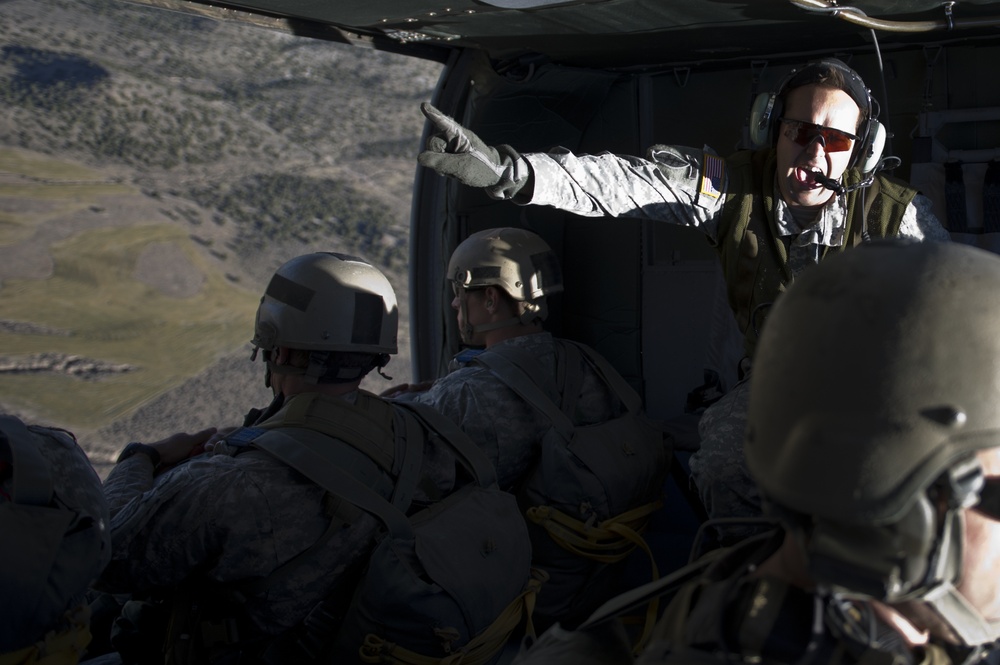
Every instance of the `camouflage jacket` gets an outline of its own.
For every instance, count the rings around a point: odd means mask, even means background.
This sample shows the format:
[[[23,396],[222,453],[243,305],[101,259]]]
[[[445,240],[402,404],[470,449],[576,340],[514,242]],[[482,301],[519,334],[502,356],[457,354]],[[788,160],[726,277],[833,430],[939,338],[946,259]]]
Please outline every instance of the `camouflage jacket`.
[[[508,489],[524,476],[537,455],[542,437],[551,426],[549,420],[521,398],[502,381],[484,367],[472,364],[460,368],[437,380],[432,388],[414,399],[438,410],[458,424],[469,437],[483,448],[496,466],[500,488]],[[606,421],[614,415],[617,401],[585,360],[584,365],[584,378],[574,420],[578,424],[592,424]],[[498,344],[515,346],[536,358],[542,371],[556,376],[556,343],[551,334],[543,332],[509,339]],[[558,403],[559,395],[549,395]]]
[[[699,228],[717,245],[724,231],[720,226],[729,184],[725,168],[715,177],[709,175],[706,164],[722,162],[709,147],[702,150],[687,147],[656,145],[649,149],[647,159],[603,153],[598,155],[576,155],[562,148],[545,153],[524,153],[533,173],[533,188],[530,199],[513,199],[518,203],[551,206],[585,216],[635,217]],[[843,245],[848,211],[845,195],[835,196],[823,209],[817,222],[805,228],[801,227],[776,191],[776,220],[779,235],[793,237],[789,261],[794,266],[818,261],[818,247]],[[906,210],[900,228],[900,236],[918,239],[948,240],[949,236],[932,212],[930,201],[919,194]]]
[[[250,597],[244,606],[251,621],[265,633],[276,634],[298,624],[314,605],[329,594],[346,577],[357,577],[356,564],[365,561],[381,528],[375,518],[335,499],[285,464],[261,450],[218,446],[224,454],[200,455],[156,477],[148,456],[136,455],[115,466],[104,483],[105,494],[112,505],[112,559],[97,584],[105,591],[141,593],[175,586],[193,577],[211,582],[227,583],[264,577],[318,541],[335,519],[350,528],[337,528],[327,545],[310,554],[266,591],[264,597]],[[422,487],[436,486],[435,494],[447,494],[454,482],[454,455],[442,453],[428,442],[422,472]],[[292,397],[268,422],[280,417],[299,396]],[[354,404],[358,399],[357,391],[342,398]],[[430,501],[419,491],[415,501]]]

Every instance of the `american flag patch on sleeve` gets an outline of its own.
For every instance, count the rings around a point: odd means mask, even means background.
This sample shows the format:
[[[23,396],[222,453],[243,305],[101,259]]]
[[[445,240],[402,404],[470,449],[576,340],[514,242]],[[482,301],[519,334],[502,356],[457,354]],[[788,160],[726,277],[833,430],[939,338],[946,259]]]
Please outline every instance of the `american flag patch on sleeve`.
[[[704,152],[703,170],[701,177],[700,193],[717,199],[721,196],[724,178],[725,166],[724,158]]]

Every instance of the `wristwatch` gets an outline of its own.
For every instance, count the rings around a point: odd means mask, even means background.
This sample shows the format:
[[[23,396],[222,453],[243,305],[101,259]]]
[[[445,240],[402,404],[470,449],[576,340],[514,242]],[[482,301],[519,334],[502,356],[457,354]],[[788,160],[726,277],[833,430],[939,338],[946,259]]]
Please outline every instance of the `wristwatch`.
[[[159,465],[161,457],[157,449],[149,445],[139,442],[132,442],[127,444],[118,457],[115,464],[119,463],[137,454],[142,454],[148,456],[152,462],[155,469]]]

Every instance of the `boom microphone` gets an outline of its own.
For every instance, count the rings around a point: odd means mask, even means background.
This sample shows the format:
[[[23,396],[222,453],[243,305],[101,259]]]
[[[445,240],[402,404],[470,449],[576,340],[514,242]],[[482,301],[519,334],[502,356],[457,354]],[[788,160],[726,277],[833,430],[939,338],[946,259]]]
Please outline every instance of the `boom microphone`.
[[[814,171],[812,175],[815,181],[816,181],[825,188],[832,190],[839,195],[843,195],[847,191],[845,187],[837,181],[822,174]]]

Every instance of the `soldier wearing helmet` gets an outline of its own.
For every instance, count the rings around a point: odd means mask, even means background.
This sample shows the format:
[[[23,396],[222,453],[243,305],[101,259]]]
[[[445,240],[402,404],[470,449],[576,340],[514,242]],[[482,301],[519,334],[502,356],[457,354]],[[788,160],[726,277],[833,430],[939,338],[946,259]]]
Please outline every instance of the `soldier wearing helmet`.
[[[626,411],[620,394],[605,377],[612,373],[620,378],[603,358],[596,361],[576,344],[555,338],[542,327],[548,313],[548,298],[564,290],[558,259],[548,244],[534,232],[517,228],[496,228],[473,233],[456,247],[450,258],[447,275],[455,294],[452,304],[463,343],[476,348],[460,353],[452,364],[454,370],[434,382],[430,389],[409,398],[434,408],[452,420],[485,450],[496,466],[501,488],[525,492],[525,486],[542,488],[538,495],[559,490],[535,480],[543,446],[566,445],[545,437],[554,433],[553,419],[537,406],[543,401],[571,417],[573,427],[607,422]],[[549,547],[554,540],[539,527],[529,524],[534,530],[535,564],[552,575],[540,592],[535,615],[536,628],[555,620],[573,623],[602,601],[617,572],[580,560],[579,567],[548,565],[539,554],[538,539]],[[635,439],[636,455],[655,474],[666,465],[662,435],[647,447],[648,439]],[[515,374],[538,390],[540,399],[532,399],[496,369],[496,362],[513,364]],[[630,485],[645,487],[638,479],[629,478]],[[523,501],[522,508],[541,503]],[[662,481],[653,483],[659,492]],[[587,504],[589,495],[578,503]]]
[[[473,234],[459,245],[451,256],[447,273],[456,294],[451,306],[459,312],[459,326],[463,342],[472,345],[483,345],[486,333],[503,330],[488,336],[493,339],[524,334],[525,329],[537,333],[548,315],[547,296],[563,291],[562,275],[556,256],[542,238],[529,231],[513,228],[485,230]],[[490,320],[472,323],[469,318],[469,298],[476,306],[481,300],[485,308],[472,308],[479,319],[488,313]],[[498,304],[502,302],[508,305],[502,312]]]
[[[274,273],[259,304],[252,343],[265,362],[265,380],[276,396],[266,410],[252,410],[243,427],[216,433],[178,434],[153,444],[129,443],[104,484],[111,507],[113,557],[97,585],[104,591],[133,594],[117,622],[114,643],[126,658],[144,658],[143,647],[161,654],[163,625],[184,619],[178,609],[197,607],[211,616],[195,616],[195,623],[239,627],[240,634],[223,630],[220,645],[199,647],[249,657],[271,644],[291,648],[284,642],[309,615],[326,640],[336,638],[338,618],[350,599],[353,584],[380,532],[376,518],[338,499],[254,442],[272,431],[308,443],[384,497],[392,495],[404,461],[397,451],[396,407],[358,387],[362,378],[372,370],[381,370],[397,350],[397,303],[391,284],[378,269],[358,257],[319,252],[292,258]],[[409,507],[425,506],[452,491],[455,481],[454,455],[437,440],[427,439],[423,458],[407,459],[408,469],[420,479]],[[192,658],[202,663],[219,653],[202,651]],[[199,602],[185,602],[178,592],[190,594]],[[294,650],[281,657],[302,662]],[[324,600],[320,615],[311,613]]]
[[[1000,366],[1000,300],[1000,257],[966,245],[882,240],[832,258],[796,281],[778,303],[762,336],[753,375],[745,454],[774,530],[710,552],[676,573],[622,595],[589,618],[578,631],[550,630],[515,661],[520,665],[635,662],[639,665],[731,663],[841,665],[864,663],[941,665],[992,662],[1000,632]],[[618,614],[660,595],[670,599],[645,649],[634,660]]]
[[[714,561],[699,581],[678,595],[661,622],[657,641],[643,654],[642,663],[678,662],[695,652],[715,652],[759,662],[972,662],[986,655],[1000,635],[1000,412],[995,408],[1000,395],[1000,304],[994,296],[1000,285],[1000,257],[963,245],[882,241],[836,257],[798,280],[776,306],[763,334],[753,375],[745,455],[768,514],[782,525],[775,537],[750,539]]]
[[[506,227],[485,230],[472,234],[457,246],[450,258],[447,275],[454,292],[452,303],[463,343],[474,349],[460,353],[452,363],[454,371],[436,380],[429,390],[405,397],[394,388],[392,394],[432,406],[459,424],[466,433],[484,449],[496,464],[501,488],[513,488],[537,456],[541,437],[550,426],[547,420],[483,366],[470,362],[481,351],[513,346],[535,360],[540,374],[552,378],[549,395],[559,401],[555,383],[558,341],[542,327],[548,313],[547,297],[563,291],[562,273],[556,255],[539,235],[523,229]],[[586,368],[575,416],[582,423],[600,422],[611,417],[616,406],[612,397],[593,371]]]
[[[717,249],[727,293],[746,355],[739,363],[739,376],[745,379],[771,305],[799,274],[833,255],[871,238],[901,237],[922,240],[949,240],[948,234],[932,212],[929,199],[883,171],[899,158],[883,153],[888,133],[878,119],[879,105],[860,75],[839,58],[820,58],[789,71],[774,90],[757,94],[747,121],[748,149],[721,157],[712,150],[659,144],[649,147],[644,158],[606,153],[585,155],[558,148],[545,153],[519,153],[508,145],[491,146],[427,103],[422,108],[432,130],[418,162],[498,199],[509,199],[519,204],[545,205],[589,217],[632,217],[700,229]],[[740,381],[705,411],[698,428],[702,443],[690,458],[691,476],[710,517],[759,516],[759,502],[739,456],[746,419],[748,395],[746,381]],[[735,540],[748,532],[731,530],[723,535]],[[736,367],[720,367],[721,374],[736,374]],[[728,326],[723,326],[722,338],[729,337]]]

